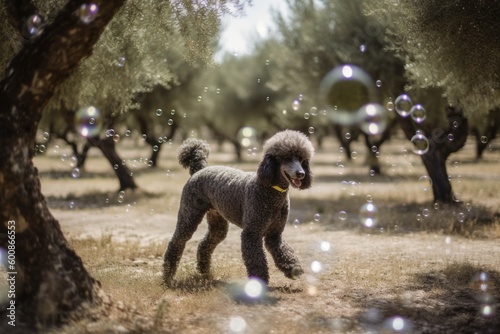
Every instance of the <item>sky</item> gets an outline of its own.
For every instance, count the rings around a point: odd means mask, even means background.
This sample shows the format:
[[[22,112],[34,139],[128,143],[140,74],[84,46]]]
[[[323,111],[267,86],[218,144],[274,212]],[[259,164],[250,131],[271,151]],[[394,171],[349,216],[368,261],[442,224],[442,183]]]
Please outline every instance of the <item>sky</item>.
[[[245,15],[242,17],[235,17],[228,15],[224,16],[222,24],[223,30],[221,37],[220,43],[223,49],[221,53],[242,54],[246,54],[250,52],[254,40],[260,38],[266,38],[274,25],[272,21],[271,8],[286,12],[287,6],[285,0],[252,0],[252,7],[245,5]],[[219,52],[218,56],[222,56]]]

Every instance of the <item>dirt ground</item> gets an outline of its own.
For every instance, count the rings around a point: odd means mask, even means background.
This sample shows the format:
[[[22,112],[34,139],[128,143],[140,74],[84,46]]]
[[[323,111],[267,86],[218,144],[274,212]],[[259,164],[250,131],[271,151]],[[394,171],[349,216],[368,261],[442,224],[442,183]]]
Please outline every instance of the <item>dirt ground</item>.
[[[179,281],[177,288],[166,290],[160,287],[162,253],[175,227],[180,191],[189,174],[178,166],[175,157],[178,142],[163,147],[159,167],[154,169],[147,166],[149,151],[142,143],[119,143],[120,155],[133,171],[139,190],[117,194],[118,183],[111,168],[97,150],[91,150],[85,169],[73,178],[70,151],[64,144],[56,142],[49,144],[46,154],[34,158],[41,174],[42,188],[52,212],[93,276],[97,278],[119,307],[107,322],[79,324],[60,330],[70,332],[91,332],[240,333],[500,333],[500,242],[498,185],[500,180],[499,152],[495,149],[486,152],[483,162],[475,163],[472,137],[464,150],[450,158],[448,169],[454,189],[463,203],[456,207],[434,207],[432,194],[419,179],[425,172],[418,156],[411,153],[405,140],[396,138],[381,149],[382,176],[370,176],[364,162],[364,147],[355,142],[356,159],[348,162],[334,140],[328,140],[313,159],[314,185],[310,190],[290,192],[292,209],[284,238],[294,248],[307,273],[299,279],[291,282],[275,269],[270,258],[271,276],[269,291],[254,300],[240,294],[246,283],[240,252],[239,228],[232,226],[227,238],[214,253],[215,281],[202,281],[195,272],[196,246],[206,230],[206,224],[202,224],[186,248],[177,277]],[[226,145],[220,149],[214,148],[209,164],[223,164],[254,171],[260,156],[245,156],[243,163],[236,163],[230,147]],[[376,204],[379,212],[377,226],[369,228],[359,222],[359,209],[366,201]]]

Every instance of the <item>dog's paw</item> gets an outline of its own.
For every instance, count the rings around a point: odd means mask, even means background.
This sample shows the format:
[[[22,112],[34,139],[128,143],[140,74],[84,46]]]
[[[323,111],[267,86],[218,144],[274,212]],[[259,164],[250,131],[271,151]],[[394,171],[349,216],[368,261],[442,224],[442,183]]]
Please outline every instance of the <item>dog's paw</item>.
[[[294,279],[298,279],[303,273],[304,275],[304,271],[300,265],[296,265],[298,266],[294,266],[287,276],[289,278]]]

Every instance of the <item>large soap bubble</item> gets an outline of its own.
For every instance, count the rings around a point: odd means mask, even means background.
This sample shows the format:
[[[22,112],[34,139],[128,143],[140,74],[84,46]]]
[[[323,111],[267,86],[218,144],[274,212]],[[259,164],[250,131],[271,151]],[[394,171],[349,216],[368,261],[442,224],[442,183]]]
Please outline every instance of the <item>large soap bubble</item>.
[[[94,137],[100,134],[102,129],[102,125],[103,121],[99,110],[92,106],[81,107],[76,113],[75,116],[75,128],[78,133],[85,137]]]
[[[330,107],[326,115],[334,122],[338,124],[347,126],[356,124],[358,121],[358,111],[362,106],[375,100],[376,93],[376,89],[372,79],[363,69],[353,65],[343,65],[335,68],[324,77],[320,85],[320,96]]]
[[[359,125],[362,131],[369,135],[376,135],[382,133],[387,127],[389,121],[388,116],[387,110],[379,104],[374,103],[370,103],[361,107],[358,112],[358,119]]]

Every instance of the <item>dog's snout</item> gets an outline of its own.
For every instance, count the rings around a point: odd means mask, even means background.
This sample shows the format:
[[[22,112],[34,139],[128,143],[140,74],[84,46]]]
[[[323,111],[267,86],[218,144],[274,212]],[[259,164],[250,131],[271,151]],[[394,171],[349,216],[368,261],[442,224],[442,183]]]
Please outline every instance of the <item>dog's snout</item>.
[[[305,177],[305,172],[301,170],[302,171],[297,171],[296,174],[296,178],[301,180],[302,179]]]

